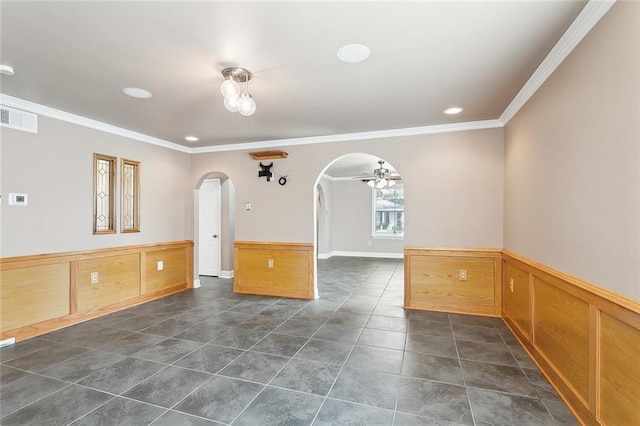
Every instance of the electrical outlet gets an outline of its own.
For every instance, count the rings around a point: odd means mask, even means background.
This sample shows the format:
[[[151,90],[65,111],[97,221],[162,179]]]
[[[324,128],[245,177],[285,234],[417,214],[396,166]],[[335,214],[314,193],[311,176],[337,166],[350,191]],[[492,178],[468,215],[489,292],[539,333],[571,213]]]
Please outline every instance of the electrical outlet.
[[[466,269],[462,269],[460,270],[459,271],[459,280],[462,281],[467,281],[467,271]]]
[[[272,259],[268,259],[268,265],[267,265],[269,269],[275,268],[274,267],[274,260]]]
[[[163,269],[163,261],[157,261],[157,271],[162,271]]]
[[[514,282],[513,278],[510,278],[509,284],[510,292],[513,293],[514,291]]]
[[[98,272],[92,272],[90,275],[90,283],[93,284],[98,284],[99,280],[99,276]]]

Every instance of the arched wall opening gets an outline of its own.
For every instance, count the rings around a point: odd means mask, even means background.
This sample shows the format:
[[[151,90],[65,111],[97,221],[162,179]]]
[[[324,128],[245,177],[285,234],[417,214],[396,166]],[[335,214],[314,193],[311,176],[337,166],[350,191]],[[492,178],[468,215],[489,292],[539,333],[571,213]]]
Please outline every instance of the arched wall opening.
[[[368,153],[356,152],[336,157],[324,167],[315,180],[313,189],[314,211],[314,295],[318,298],[318,259],[327,259],[334,256],[369,257],[386,258],[403,258],[405,232],[402,222],[402,235],[380,235],[376,230],[375,194],[372,188],[366,185],[366,180],[373,175],[373,170],[381,167],[378,161],[384,161],[383,167],[389,169],[390,173],[399,178],[394,183],[401,183],[400,175],[392,165],[387,163],[383,157]],[[404,221],[404,213],[399,215]]]
[[[224,173],[212,171],[204,174],[198,180],[194,189],[194,254],[193,258],[194,264],[194,276],[199,278],[195,280],[194,287],[199,287],[200,265],[200,257],[202,248],[200,242],[200,235],[202,224],[202,218],[200,216],[200,190],[204,182],[208,179],[215,179],[219,180],[219,230],[218,237],[220,240],[219,264],[220,264],[219,278],[232,278],[234,273],[233,268],[233,245],[235,238],[235,188],[229,176]]]

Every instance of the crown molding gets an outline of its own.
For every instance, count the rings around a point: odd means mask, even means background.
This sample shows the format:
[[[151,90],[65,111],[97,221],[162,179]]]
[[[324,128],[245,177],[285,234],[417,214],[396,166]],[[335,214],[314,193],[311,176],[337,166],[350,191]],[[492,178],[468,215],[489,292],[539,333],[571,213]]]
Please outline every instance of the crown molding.
[[[367,176],[347,176],[345,177],[334,177],[333,180],[338,182],[343,181],[357,182],[360,180],[365,178]]]
[[[586,35],[592,29],[614,4],[617,0],[590,0],[577,17],[522,88],[505,110],[499,118],[499,121],[506,125],[542,85],[548,78],[566,58]]]
[[[413,136],[431,134],[495,128],[504,127],[501,121],[494,119],[481,121],[455,123],[427,126],[364,132],[317,136],[263,141],[192,148],[191,152],[195,154],[242,150],[280,147],[329,143],[397,137]]]
[[[339,177],[334,177],[329,175],[325,173],[325,174],[322,175],[322,177],[333,182],[346,181],[357,181],[362,178],[362,179],[366,177],[366,176],[359,177],[359,176]]]
[[[10,107],[42,115],[51,118],[116,135],[167,148],[186,153],[191,153],[192,148],[183,146],[172,142],[122,128],[102,122],[49,107],[0,93],[0,104]]]
[[[81,116],[0,93],[0,103],[6,106],[34,113],[78,125],[144,142],[190,154],[219,152],[304,145],[363,140],[421,135],[474,130],[478,130],[503,127],[503,123],[498,120],[489,120],[446,124],[376,131],[296,138],[221,145],[194,148],[185,146]]]

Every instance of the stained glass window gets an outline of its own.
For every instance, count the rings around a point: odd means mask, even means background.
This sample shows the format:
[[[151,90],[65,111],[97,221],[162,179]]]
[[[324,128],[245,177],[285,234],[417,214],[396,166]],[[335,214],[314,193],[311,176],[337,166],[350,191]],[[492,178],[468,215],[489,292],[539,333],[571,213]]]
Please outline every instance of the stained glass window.
[[[121,232],[139,232],[139,162],[123,159],[122,162],[122,181],[121,204]]]
[[[114,206],[115,172],[116,158],[100,154],[94,154],[94,234],[106,234],[115,232],[114,223]]]

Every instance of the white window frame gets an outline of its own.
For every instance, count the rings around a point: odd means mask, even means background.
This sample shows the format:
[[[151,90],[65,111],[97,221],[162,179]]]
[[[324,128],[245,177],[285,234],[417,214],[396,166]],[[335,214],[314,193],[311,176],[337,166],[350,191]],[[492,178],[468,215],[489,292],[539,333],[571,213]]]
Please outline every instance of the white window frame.
[[[376,188],[374,187],[371,192],[372,196],[371,209],[371,235],[373,239],[381,239],[400,240],[404,239],[404,228],[402,234],[388,235],[381,235],[377,234],[376,229]],[[395,185],[404,189],[403,184],[399,183]],[[395,186],[391,188],[382,188],[385,189],[391,189],[395,188]]]

